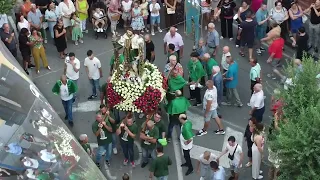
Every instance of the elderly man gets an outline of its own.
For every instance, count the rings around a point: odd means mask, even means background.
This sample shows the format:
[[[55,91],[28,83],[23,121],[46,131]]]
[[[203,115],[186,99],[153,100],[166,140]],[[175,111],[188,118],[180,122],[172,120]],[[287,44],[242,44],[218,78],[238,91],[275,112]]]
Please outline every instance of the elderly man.
[[[146,55],[146,60],[147,60],[151,63],[153,63],[155,59],[155,47],[153,41],[152,42],[151,37],[148,33],[146,36],[145,34],[145,39]]]
[[[207,49],[209,53],[213,56],[215,56],[217,52],[219,44],[219,34],[215,29],[215,25],[213,23],[209,23],[208,25],[207,42],[206,41],[207,47],[209,49]]]
[[[206,63],[205,69],[209,80],[210,78],[211,80],[212,72],[212,68],[213,66],[217,66],[219,64],[214,60],[215,59],[211,57],[209,53],[205,53],[203,57],[203,59]]]
[[[232,57],[228,57],[227,60],[227,62],[229,65],[228,71],[223,75],[225,76],[224,78],[226,86],[227,96],[227,102],[223,102],[220,104],[225,105],[231,105],[231,101],[234,97],[236,102],[235,106],[242,107],[243,105],[239,97],[239,95],[236,88],[237,88],[238,82],[238,69],[239,69],[238,65],[234,60]]]
[[[251,97],[250,101],[250,105],[252,109],[250,110],[249,114],[253,117],[260,123],[261,123],[263,119],[263,115],[265,111],[264,98],[264,93],[262,89],[262,85],[259,83],[258,83],[254,85],[254,92]]]
[[[221,72],[224,76],[227,71],[228,71],[229,65],[227,62],[227,57],[231,57],[230,48],[228,46],[224,46],[223,48],[223,52],[220,66],[221,68]],[[226,90],[225,83],[223,83],[223,95],[226,96]]]
[[[177,52],[178,57],[178,61],[179,63],[183,56],[183,49],[184,43],[182,37],[179,33],[176,32],[176,28],[175,27],[171,27],[169,32],[167,33],[166,34],[164,38],[164,54],[167,54],[169,44],[173,44],[175,47],[174,51]]]
[[[216,86],[217,92],[217,97],[218,105],[220,105],[222,101],[223,95],[223,79],[222,75],[220,71],[220,67],[218,66],[213,66],[212,69],[212,79],[211,79],[214,83],[215,88]]]
[[[44,39],[44,43],[47,43],[46,31],[45,30],[42,26],[43,26],[43,22],[44,18],[42,14],[39,9],[38,10],[35,4],[33,4],[32,3],[30,12],[29,12],[27,17],[30,24],[31,29],[38,29],[36,30],[41,31],[41,34]]]
[[[17,56],[17,40],[16,40],[14,32],[10,32],[10,28],[9,24],[5,23],[4,23],[1,30],[0,29],[0,33],[1,39],[11,53],[16,59]]]
[[[66,75],[62,75],[60,79],[55,84],[52,89],[52,92],[57,95],[60,95],[65,112],[66,116],[65,115],[65,120],[69,119],[68,120],[68,122],[70,126],[74,126],[73,125],[72,106],[74,94],[77,92],[78,88],[74,81],[67,79]]]
[[[200,174],[200,180],[205,180],[205,177],[207,177],[207,175],[211,173],[210,168],[210,162],[212,161],[216,161],[217,157],[217,156],[209,151],[206,151],[200,155],[198,159],[197,166],[197,173]]]
[[[204,38],[200,38],[199,43],[198,41],[198,45],[196,51],[199,55],[199,58],[202,62],[205,67],[205,62],[203,60],[205,52],[206,54],[207,52],[207,46],[206,48],[205,43],[203,39]]]
[[[214,85],[212,80],[208,80],[206,83],[207,89],[204,95],[203,101],[204,119],[204,126],[201,130],[200,129],[196,135],[198,136],[202,136],[207,134],[207,130],[209,127],[211,118],[214,118],[217,124],[218,128],[216,131],[213,132],[216,134],[225,134],[225,130],[224,132],[223,127],[221,120],[218,115],[217,110],[218,105],[217,98],[217,90],[215,86]]]
[[[148,164],[149,160],[149,156],[151,155],[152,159],[154,159],[156,158],[156,154],[155,150],[158,138],[159,138],[159,131],[155,124],[152,120],[150,120],[142,124],[142,129],[140,133],[141,144],[142,150],[142,161],[141,168],[143,168]]]
[[[181,147],[183,150],[183,152],[184,158],[186,162],[181,165],[181,167],[188,167],[188,169],[186,173],[184,174],[187,176],[193,172],[193,168],[191,159],[190,154],[190,150],[192,149],[193,145],[193,140],[194,134],[192,128],[192,122],[188,120],[186,114],[180,114],[179,116],[179,120],[182,126],[181,128],[180,141]]]

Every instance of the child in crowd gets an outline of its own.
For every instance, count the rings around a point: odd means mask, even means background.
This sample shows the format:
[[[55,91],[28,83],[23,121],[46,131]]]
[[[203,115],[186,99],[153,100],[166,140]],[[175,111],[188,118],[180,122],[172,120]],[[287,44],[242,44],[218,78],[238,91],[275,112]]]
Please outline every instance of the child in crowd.
[[[121,2],[122,8],[122,18],[124,21],[124,27],[126,28],[130,26],[131,17],[132,9],[132,0],[124,0]]]
[[[132,10],[132,19],[131,26],[135,34],[140,34],[141,31],[143,34],[143,30],[145,26],[144,25],[142,14],[141,7],[140,9],[139,4],[138,2],[134,2],[134,8]]]
[[[83,39],[83,34],[81,28],[81,22],[79,18],[77,17],[75,13],[73,13],[72,15],[71,13],[71,17],[72,33],[72,40],[74,41],[75,45],[78,45],[78,42],[83,43],[82,37]]]
[[[148,32],[149,32],[148,28],[147,27],[147,22],[149,14],[148,10],[148,6],[149,4],[146,0],[142,0],[142,4],[141,2],[140,7],[142,11],[143,21],[144,19],[145,31]]]
[[[98,7],[97,6],[94,12],[93,16],[95,20],[94,23],[95,27],[97,30],[97,32],[103,32],[103,28],[101,28],[105,26],[105,19],[104,21],[105,16],[102,10]],[[101,26],[98,25],[101,23]]]
[[[163,32],[162,31],[160,27],[160,14],[159,12],[161,7],[160,6],[158,2],[157,4],[157,0],[152,0],[152,2],[149,6],[149,7],[151,14],[151,19],[150,17],[151,23],[150,22],[151,26],[151,35],[155,35],[154,30],[154,26],[157,25],[158,29],[159,32]]]

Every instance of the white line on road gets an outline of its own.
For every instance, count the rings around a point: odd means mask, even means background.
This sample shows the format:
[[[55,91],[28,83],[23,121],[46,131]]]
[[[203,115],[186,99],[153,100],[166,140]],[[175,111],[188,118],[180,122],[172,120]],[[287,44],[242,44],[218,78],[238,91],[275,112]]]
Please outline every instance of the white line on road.
[[[181,153],[180,142],[178,140],[176,129],[177,128],[174,128],[172,134],[172,142],[174,150],[175,157],[176,161],[177,173],[178,179],[176,180],[183,180],[182,167],[180,165],[182,164],[181,157],[182,159]]]
[[[235,130],[231,128],[227,127],[226,130],[226,132],[224,136],[224,140],[222,150],[223,152],[226,147],[228,142],[229,141],[227,141],[230,136],[234,136],[236,140],[237,143],[242,147],[244,135],[243,133]],[[228,168],[230,167],[229,160],[227,156],[228,155],[225,155],[221,157],[220,160],[221,163],[219,164],[222,166]]]
[[[99,109],[100,105],[100,101],[88,101],[79,103],[78,104],[76,107],[73,107],[73,112],[88,112],[97,111]]]

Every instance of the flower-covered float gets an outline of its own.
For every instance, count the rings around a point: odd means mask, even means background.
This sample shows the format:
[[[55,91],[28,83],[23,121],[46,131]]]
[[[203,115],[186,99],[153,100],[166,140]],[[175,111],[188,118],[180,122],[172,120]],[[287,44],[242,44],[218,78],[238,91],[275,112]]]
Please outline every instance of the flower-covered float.
[[[148,114],[157,110],[159,105],[166,93],[167,85],[166,79],[156,66],[144,60],[144,39],[138,35],[133,34],[131,31],[127,31],[119,40],[114,37],[113,42],[115,48],[115,52],[123,47],[123,54],[125,58],[121,63],[116,52],[115,57],[111,79],[107,87],[107,98],[109,107],[122,111],[143,113]]]

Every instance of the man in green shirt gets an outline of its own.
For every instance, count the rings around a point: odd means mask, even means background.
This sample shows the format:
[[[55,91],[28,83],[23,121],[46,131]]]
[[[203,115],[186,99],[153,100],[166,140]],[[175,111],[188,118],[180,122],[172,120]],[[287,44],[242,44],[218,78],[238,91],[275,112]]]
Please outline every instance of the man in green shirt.
[[[200,82],[201,78],[205,76],[205,71],[204,71],[202,63],[198,60],[199,54],[196,52],[192,52],[190,56],[191,56],[191,60],[189,62],[187,67],[189,72],[189,80],[190,84],[191,84],[189,88],[190,90],[190,100],[192,100],[196,99],[196,104],[195,102],[194,106],[198,106],[202,104],[200,88],[201,86]]]
[[[154,119],[155,126],[158,128],[159,132],[159,138],[157,139],[162,139],[166,138],[166,128],[164,123],[161,119],[161,113],[159,110],[154,116],[153,120]]]
[[[88,154],[91,158],[93,156],[93,152],[91,147],[89,143],[88,142],[88,138],[87,134],[81,134],[79,137],[79,139],[80,143],[83,148]]]
[[[121,49],[117,50],[115,54],[111,57],[110,64],[110,75],[112,75],[115,58],[115,57],[119,56],[118,57],[121,65],[123,63],[125,59],[124,55],[120,53],[120,50]]]
[[[120,142],[123,152],[125,158],[123,162],[123,163],[126,167],[126,164],[127,166],[129,159],[132,167],[135,167],[134,156],[134,140],[138,131],[138,126],[134,123],[132,115],[128,115],[125,119],[118,127],[116,131],[116,133],[119,137],[120,138]]]
[[[157,142],[158,137],[159,139],[159,131],[155,124],[152,120],[149,120],[142,124],[142,129],[140,133],[141,144],[142,150],[142,159],[143,163],[141,165],[142,169],[143,168],[148,164],[149,160],[149,155],[151,155],[151,156],[154,160],[156,156],[155,149]]]
[[[193,172],[193,166],[191,161],[190,152],[193,146],[193,140],[194,134],[192,130],[192,122],[188,120],[186,114],[180,114],[179,117],[180,122],[182,125],[181,129],[180,140],[181,147],[183,150],[183,154],[186,162],[180,166],[183,167],[188,167],[188,169],[186,173],[184,174],[187,176]]]
[[[149,170],[150,171],[150,175],[149,176],[150,180],[152,180],[154,175],[158,180],[167,180],[168,178],[169,172],[169,168],[168,166],[172,165],[172,161],[169,156],[164,155],[163,148],[163,146],[158,146],[156,150],[157,154],[157,156],[155,159],[152,163]]]
[[[111,124],[109,120],[111,119],[110,115],[110,111],[107,111],[105,115],[102,115],[101,111],[96,114],[96,120],[92,125],[92,130],[94,134],[97,138],[98,148],[96,156],[96,163],[98,167],[100,167],[101,157],[104,153],[106,150],[105,157],[106,163],[109,167],[110,165],[109,161],[111,157],[112,145],[112,129]]]
[[[110,111],[110,110],[106,105],[102,104],[101,106],[100,104],[100,108],[99,112],[101,112],[104,117],[107,118],[108,116],[107,117],[107,112],[110,112],[109,119],[110,125],[111,123],[112,133],[112,146],[113,152],[116,156],[117,152],[116,144],[117,142],[117,137],[116,132],[119,122],[120,121],[115,118],[115,111]]]
[[[215,58],[211,58],[209,53],[205,53],[203,58],[206,63],[206,67],[204,68],[206,68],[206,72],[209,80],[211,79],[212,73],[212,67],[214,66],[218,66],[218,63],[213,59]]]

